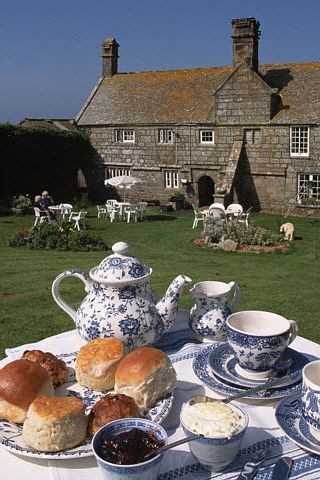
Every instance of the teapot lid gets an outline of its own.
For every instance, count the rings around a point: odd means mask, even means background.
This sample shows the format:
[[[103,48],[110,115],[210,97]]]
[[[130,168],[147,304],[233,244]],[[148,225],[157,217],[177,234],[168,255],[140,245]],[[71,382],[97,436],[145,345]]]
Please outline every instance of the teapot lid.
[[[152,274],[152,269],[144,264],[136,257],[135,257],[128,252],[129,246],[126,242],[117,242],[111,247],[114,253],[107,257],[97,266],[90,270],[90,276],[94,281],[101,282],[108,284],[119,284],[136,283],[141,281]]]

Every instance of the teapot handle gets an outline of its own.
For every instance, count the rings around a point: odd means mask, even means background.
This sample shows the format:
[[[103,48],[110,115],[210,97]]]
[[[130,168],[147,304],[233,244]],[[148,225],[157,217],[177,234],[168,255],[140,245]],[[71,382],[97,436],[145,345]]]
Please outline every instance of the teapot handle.
[[[229,304],[230,307],[233,312],[233,309],[239,300],[240,298],[240,294],[241,292],[238,283],[232,281],[232,282],[229,283],[229,285],[232,289],[234,286],[234,294],[232,299]]]
[[[92,282],[87,275],[79,270],[74,269],[68,270],[63,272],[57,276],[53,282],[52,287],[52,295],[59,307],[63,310],[72,318],[75,323],[76,321],[77,312],[62,298],[60,294],[59,289],[60,282],[64,279],[69,276],[73,276],[79,278],[85,285],[85,290],[88,294],[91,288]]]

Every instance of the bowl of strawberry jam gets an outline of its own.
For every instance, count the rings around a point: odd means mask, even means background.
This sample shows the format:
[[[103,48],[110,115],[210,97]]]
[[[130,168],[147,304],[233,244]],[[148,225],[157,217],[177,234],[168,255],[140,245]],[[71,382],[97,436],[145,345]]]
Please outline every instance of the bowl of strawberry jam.
[[[167,444],[168,438],[165,430],[159,425],[147,419],[135,418],[126,418],[111,422],[100,429],[93,438],[92,442],[92,446],[98,465],[104,474],[105,478],[109,480],[118,480],[126,478],[133,480],[149,480],[156,479],[158,475],[163,454],[157,454],[157,450],[161,447]]]

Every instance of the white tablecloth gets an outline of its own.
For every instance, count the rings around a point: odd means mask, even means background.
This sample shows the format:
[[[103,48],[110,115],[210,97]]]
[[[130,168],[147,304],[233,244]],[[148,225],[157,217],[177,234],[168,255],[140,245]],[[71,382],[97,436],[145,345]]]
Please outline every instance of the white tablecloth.
[[[296,446],[283,432],[278,426],[274,414],[276,402],[241,402],[242,407],[246,409],[249,415],[249,426],[244,438],[240,454],[234,463],[223,474],[212,473],[202,467],[190,453],[186,444],[166,453],[162,462],[160,474],[157,480],[171,480],[175,479],[198,480],[216,479],[223,480],[236,479],[242,467],[252,456],[253,452],[262,448],[268,448],[271,452],[271,456],[255,477],[256,480],[266,480],[270,478],[274,462],[283,452],[295,460],[289,478],[320,479],[320,457],[309,454]],[[179,421],[179,414],[182,404],[194,395],[205,394],[219,398],[219,395],[202,384],[193,372],[192,361],[203,345],[195,343],[191,334],[186,325],[186,312],[180,311],[175,325],[161,340],[160,344],[169,354],[177,372],[178,380],[173,407],[163,424],[169,435],[171,441],[184,437]],[[41,460],[28,458],[13,454],[0,445],[0,480],[7,480],[103,480],[102,476],[93,457],[63,460]],[[75,330],[45,339],[36,343],[6,350],[7,358],[3,362],[19,358],[25,349],[36,348],[56,354],[74,352],[84,343]],[[320,356],[320,346],[298,336],[291,346],[312,359]]]

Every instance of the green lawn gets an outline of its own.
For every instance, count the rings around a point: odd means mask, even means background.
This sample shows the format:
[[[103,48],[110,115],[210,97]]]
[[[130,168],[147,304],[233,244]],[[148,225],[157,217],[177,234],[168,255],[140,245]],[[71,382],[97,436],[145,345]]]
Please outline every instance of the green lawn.
[[[291,218],[296,227],[296,233],[301,239],[294,241],[293,250],[290,254],[227,253],[195,246],[191,241],[201,233],[201,226],[192,230],[193,212],[189,210],[163,214],[155,208],[149,208],[147,221],[136,223],[111,223],[96,219],[94,209],[90,209],[87,228],[98,233],[110,246],[117,241],[128,242],[133,253],[154,269],[151,284],[156,293],[163,294],[175,275],[186,274],[195,282],[206,280],[235,281],[240,284],[242,294],[236,310],[255,309],[272,311],[298,322],[301,336],[320,342],[320,297],[319,293],[320,279],[319,257],[320,245],[320,219],[300,218]],[[73,328],[73,321],[56,305],[51,295],[51,285],[56,275],[69,268],[78,268],[86,273],[107,255],[102,252],[82,253],[34,250],[6,247],[6,237],[21,226],[28,227],[33,224],[33,216],[0,217],[1,304],[0,329],[0,357],[4,357],[4,349],[40,339]],[[61,289],[65,298],[76,308],[85,294],[82,282],[74,278],[65,280]],[[278,232],[280,219],[278,215],[254,214],[250,217],[250,221]],[[181,306],[190,309],[193,303],[187,287],[181,299]]]

